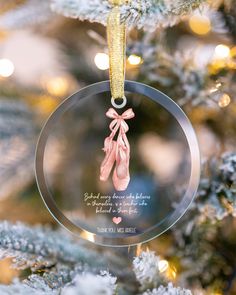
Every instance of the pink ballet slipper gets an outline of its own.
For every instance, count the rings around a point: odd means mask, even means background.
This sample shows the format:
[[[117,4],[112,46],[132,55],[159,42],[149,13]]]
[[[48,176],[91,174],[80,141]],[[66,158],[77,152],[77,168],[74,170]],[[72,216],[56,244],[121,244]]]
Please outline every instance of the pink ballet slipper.
[[[100,180],[102,181],[106,181],[108,178],[110,174],[116,159],[116,141],[111,141],[110,143],[107,137],[105,140],[104,147],[103,151],[104,150],[106,154],[104,159],[101,165],[100,170]]]
[[[125,178],[119,178],[117,175],[116,168],[113,173],[113,177],[112,178],[114,186],[117,191],[125,191],[127,188],[130,181],[130,177],[129,173],[127,174]]]
[[[116,154],[116,166],[113,173],[113,182],[114,186],[117,191],[122,191],[126,190],[130,181],[129,166],[130,155],[130,151],[128,147],[125,147],[121,145],[119,147],[117,144],[117,148],[118,150]]]
[[[129,160],[130,154],[129,156],[129,151],[128,149],[123,147],[119,147],[119,149],[118,153],[116,157],[116,172],[118,177],[121,178],[125,178],[128,173],[129,169]]]
[[[116,190],[121,191],[125,190],[129,184],[130,178],[129,171],[130,149],[129,143],[125,133],[129,130],[128,124],[124,120],[130,119],[134,117],[134,113],[131,108],[126,111],[120,116],[112,107],[107,111],[106,116],[113,119],[109,126],[111,132],[110,136],[105,139],[104,144],[104,150],[106,153],[105,159],[102,163],[100,171],[100,179],[104,181],[108,178],[112,169],[114,163],[116,160],[116,167],[113,173],[113,183]],[[119,132],[116,143],[113,139],[119,129]]]
[[[116,166],[114,170],[113,176],[113,180],[114,186],[116,190],[121,191],[125,190],[128,186],[130,179],[129,169],[130,151],[130,146],[128,140],[126,136],[126,132],[128,131],[128,128],[125,128],[125,129],[121,127],[117,139],[116,160]]]

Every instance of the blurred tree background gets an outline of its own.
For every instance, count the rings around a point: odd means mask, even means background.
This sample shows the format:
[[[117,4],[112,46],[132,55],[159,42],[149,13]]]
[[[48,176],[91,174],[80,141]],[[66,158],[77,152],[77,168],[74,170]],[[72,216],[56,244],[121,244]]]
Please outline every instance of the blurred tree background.
[[[105,0],[47,0],[0,0],[0,220],[0,294],[150,294],[192,294],[231,295],[236,294],[236,125],[236,2],[232,0],[190,0],[186,1],[152,0],[131,1],[122,6],[122,16],[129,25],[127,50],[126,73],[127,79],[143,82],[164,92],[179,104],[187,114],[195,128],[199,142],[202,158],[202,176],[196,200],[186,214],[172,229],[153,241],[136,247],[117,249],[96,246],[82,240],[75,239],[60,229],[46,209],[38,193],[34,175],[34,153],[39,132],[50,113],[68,96],[86,85],[108,79],[108,62],[105,21],[112,6]],[[165,132],[165,122],[160,121],[160,131]]]

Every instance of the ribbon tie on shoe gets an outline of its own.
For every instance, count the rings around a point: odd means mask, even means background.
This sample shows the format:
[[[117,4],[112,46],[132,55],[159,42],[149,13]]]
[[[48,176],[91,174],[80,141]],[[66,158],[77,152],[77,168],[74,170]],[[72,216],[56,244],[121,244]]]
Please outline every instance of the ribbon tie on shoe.
[[[105,180],[107,179],[111,171],[114,162],[116,162],[118,166],[123,168],[117,169],[118,173],[115,173],[115,181],[113,176],[113,182],[117,190],[123,190],[127,187],[129,180],[129,160],[130,148],[126,133],[129,129],[128,124],[124,121],[134,117],[135,115],[131,108],[127,110],[120,115],[111,107],[106,113],[106,117],[113,119],[109,126],[111,133],[108,137],[105,138],[104,145],[103,149],[106,154],[101,166],[100,173],[100,179]],[[118,131],[116,142],[114,138]],[[123,180],[118,178],[122,176]],[[125,171],[124,173],[121,171]]]
[[[111,108],[107,111],[106,116],[112,119],[114,120],[110,123],[109,127],[112,132],[113,138],[114,136],[118,130],[120,127],[120,129],[122,133],[126,133],[129,129],[128,125],[125,121],[125,120],[133,118],[135,115],[132,109],[131,108],[127,110],[120,115],[112,108]]]

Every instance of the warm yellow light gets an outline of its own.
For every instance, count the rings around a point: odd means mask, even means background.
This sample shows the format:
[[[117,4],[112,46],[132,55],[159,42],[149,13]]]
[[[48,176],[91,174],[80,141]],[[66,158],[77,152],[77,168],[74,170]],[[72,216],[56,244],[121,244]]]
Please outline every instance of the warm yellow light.
[[[52,97],[48,95],[42,95],[37,98],[37,102],[35,102],[35,96],[33,99],[34,102],[33,103],[39,110],[41,112],[45,114],[51,113],[55,108],[57,105],[57,101]]]
[[[235,70],[236,68],[236,62],[232,60],[230,60],[229,62],[228,60],[227,66],[230,70],[231,69]]]
[[[222,83],[221,82],[217,82],[214,88],[213,86],[209,91],[211,94],[216,92],[220,90],[219,89],[222,85]]]
[[[230,104],[231,100],[230,96],[229,95],[225,93],[226,94],[223,94],[220,98],[218,102],[218,105],[222,108],[226,107]]]
[[[215,74],[219,72],[220,70],[224,69],[227,65],[227,63],[225,59],[214,59],[212,63],[211,63],[209,67],[209,71],[211,74]]]
[[[175,280],[177,275],[177,271],[175,267],[170,265],[169,266],[166,272],[165,273],[165,274],[169,281],[170,280]]]
[[[215,87],[213,87],[208,91],[212,94],[218,91],[219,90]]]
[[[136,252],[136,256],[140,256],[140,255],[142,251],[142,244],[141,243],[137,245]]]
[[[46,81],[45,79],[45,86],[48,92],[49,93],[54,96],[62,96],[66,94],[67,94],[69,87],[67,79],[63,77],[54,77],[50,78],[49,77]]]
[[[97,68],[101,70],[105,70],[109,69],[109,56],[105,53],[97,53],[95,56],[94,60],[95,64],[97,67]]]
[[[169,265],[169,264],[167,260],[161,260],[160,262],[159,260],[158,267],[158,268],[161,274],[162,273],[164,272],[168,269]]]
[[[230,54],[233,58],[234,57],[236,56],[236,46],[235,46],[231,48],[230,50]]]
[[[170,277],[173,279],[175,279],[177,274],[175,269],[172,269],[170,272]]]
[[[214,58],[219,59],[225,59],[229,57],[230,55],[230,48],[226,45],[220,44],[216,46],[214,54]]]
[[[8,32],[1,30],[0,31],[0,39],[1,41],[5,39],[6,39],[7,35],[8,37]]]
[[[193,32],[199,35],[205,35],[209,33],[211,29],[211,23],[210,19],[206,16],[202,15],[193,15],[189,20],[189,25],[190,27]]]
[[[142,62],[142,58],[141,57],[134,54],[130,55],[128,58],[128,62],[132,65],[138,65]]]
[[[4,78],[9,77],[13,74],[14,70],[14,66],[12,62],[8,59],[0,59],[0,76],[4,77],[6,77]]]
[[[84,231],[81,233],[81,237],[91,242],[94,242],[95,241],[94,236],[94,234],[86,231]]]

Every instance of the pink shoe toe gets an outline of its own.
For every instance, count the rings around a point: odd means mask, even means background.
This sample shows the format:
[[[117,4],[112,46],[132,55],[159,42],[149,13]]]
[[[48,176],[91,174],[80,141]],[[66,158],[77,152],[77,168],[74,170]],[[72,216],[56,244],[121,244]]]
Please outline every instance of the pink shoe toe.
[[[116,142],[114,141],[112,141],[112,146],[110,150],[110,151],[105,152],[107,153],[104,160],[103,161],[100,170],[100,180],[102,181],[106,181],[108,178],[110,174],[116,159]]]

